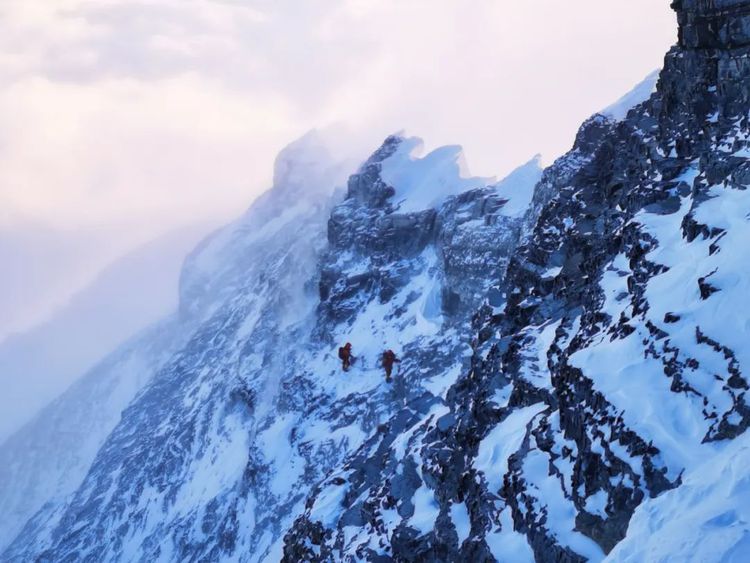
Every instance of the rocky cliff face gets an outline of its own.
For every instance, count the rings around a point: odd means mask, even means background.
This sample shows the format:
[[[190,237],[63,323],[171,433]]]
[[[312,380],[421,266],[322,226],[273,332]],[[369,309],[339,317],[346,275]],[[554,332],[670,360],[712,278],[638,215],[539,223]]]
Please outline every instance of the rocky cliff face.
[[[334,207],[326,195],[332,188],[331,177],[309,139],[282,154],[277,164],[276,187],[258,201],[243,219],[211,237],[189,258],[183,274],[181,317],[199,326],[131,404],[99,452],[86,479],[67,502],[43,509],[3,555],[10,560],[213,560],[231,558],[252,561],[280,559],[284,533],[302,511],[313,487],[386,424],[403,430],[441,407],[445,391],[469,364],[469,321],[493,281],[501,276],[519,240],[524,213],[541,172],[534,160],[499,185],[460,176],[460,152],[450,147],[416,158],[417,140],[393,136],[350,178],[344,200]],[[396,385],[386,384],[378,359],[385,348],[393,348],[403,359]],[[358,359],[352,372],[342,374],[335,349],[346,340],[353,342]],[[442,190],[417,180],[427,173]],[[491,276],[468,278],[467,272],[491,271]]]
[[[677,11],[680,28],[679,37],[681,46],[688,49],[703,48],[736,48],[750,44],[750,3],[745,0],[673,0],[672,7]]]
[[[748,315],[735,311],[748,287],[750,270],[741,258],[748,234],[748,98],[747,49],[742,47],[747,2],[678,2],[682,43],[667,55],[656,93],[618,124],[598,115],[583,126],[574,150],[547,171],[535,197],[541,212],[498,285],[506,303],[501,307],[485,305],[474,319],[476,340],[470,368],[448,392],[443,409],[405,431],[386,429],[328,477],[286,538],[285,560],[583,561],[625,557],[649,558],[627,534],[634,513],[638,522],[650,515],[655,530],[676,512],[654,515],[651,502],[662,494],[679,504],[679,488],[687,474],[694,480],[707,457],[734,464],[738,457],[722,457],[729,440],[744,440],[750,417],[746,401]],[[745,532],[734,508],[723,519],[736,530],[728,534],[714,508],[695,511],[693,525],[662,541],[681,551],[701,527],[709,561],[742,552]],[[320,503],[321,498],[338,498],[341,506]]]

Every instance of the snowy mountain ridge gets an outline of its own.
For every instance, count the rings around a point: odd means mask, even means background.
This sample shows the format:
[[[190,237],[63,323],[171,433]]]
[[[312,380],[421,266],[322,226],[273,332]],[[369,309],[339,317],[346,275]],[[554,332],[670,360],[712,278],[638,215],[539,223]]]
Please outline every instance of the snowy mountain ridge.
[[[25,534],[47,533],[46,527],[55,525],[59,513],[82,482],[104,441],[120,420],[121,413],[139,392],[180,349],[186,345],[196,328],[210,317],[213,305],[207,293],[232,294],[240,280],[236,270],[218,268],[222,260],[240,260],[244,257],[237,248],[252,253],[252,245],[242,238],[249,233],[255,242],[255,225],[274,210],[261,201],[243,217],[202,244],[204,258],[211,255],[214,246],[231,245],[236,254],[200,264],[189,258],[183,268],[180,296],[180,311],[136,336],[102,361],[0,448],[2,482],[14,484],[0,489],[0,549],[5,547],[33,515],[47,503],[47,507],[27,524]],[[344,164],[335,162],[326,154],[323,141],[313,132],[288,148],[277,160],[277,187],[288,195],[301,196],[299,181],[290,180],[284,168],[304,169],[309,200],[329,197]],[[224,237],[225,243],[211,243]]]
[[[279,157],[275,186],[239,220],[200,245],[184,267],[179,322],[191,323],[135,396],[101,444],[79,486],[37,513],[1,556],[10,561],[545,561],[744,561],[748,553],[747,488],[749,323],[745,306],[750,274],[742,257],[750,232],[750,30],[748,0],[674,1],[680,24],[680,41],[667,55],[654,90],[653,77],[617,104],[584,122],[571,151],[542,172],[536,158],[500,182],[469,177],[454,146],[419,157],[417,140],[394,134],[348,179],[345,193],[332,191],[338,170],[303,139],[303,158]],[[385,381],[379,357],[389,347],[402,359],[391,385]],[[357,359],[350,371],[342,372],[336,349],[351,341]]]
[[[200,557],[224,557],[241,546],[254,546],[252,559],[280,558],[283,531],[303,508],[306,491],[397,412],[407,421],[433,409],[465,361],[467,345],[458,336],[486,292],[484,278],[465,279],[467,268],[485,269],[488,257],[497,262],[493,268],[499,275],[519,234],[520,220],[498,213],[515,191],[528,195],[542,173],[534,161],[507,181],[488,187],[475,181],[467,186],[459,175],[453,148],[449,159],[436,161],[434,178],[459,195],[407,214],[392,203],[395,190],[380,178],[384,164],[398,174],[390,158],[411,141],[392,136],[350,180],[346,200],[331,210],[326,200],[333,189],[332,170],[306,138],[287,149],[277,160],[276,187],[258,200],[242,219],[209,238],[187,260],[182,277],[180,319],[192,327],[182,344],[133,401],[99,451],[86,478],[72,497],[40,511],[5,553],[12,560],[50,558],[138,559]],[[386,344],[404,356],[403,371],[415,383],[391,389],[384,381],[377,359]],[[356,343],[361,362],[352,375],[342,374],[334,349],[347,338]],[[121,500],[149,489],[149,501],[122,510]],[[87,541],[87,533],[67,534],[83,525],[95,534],[112,536],[113,542]],[[201,537],[220,532],[232,539],[221,545],[208,545]],[[87,505],[113,502],[109,508],[91,512]],[[409,157],[403,167],[423,166],[421,159]],[[239,529],[238,519],[256,524]],[[212,530],[194,535],[194,526]],[[83,513],[92,518],[86,525],[80,520]]]

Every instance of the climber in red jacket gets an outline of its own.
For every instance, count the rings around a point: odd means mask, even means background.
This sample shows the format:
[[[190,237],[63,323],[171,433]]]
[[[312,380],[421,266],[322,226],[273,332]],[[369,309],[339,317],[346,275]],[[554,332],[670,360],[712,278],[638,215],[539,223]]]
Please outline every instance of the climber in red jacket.
[[[339,348],[338,354],[340,359],[342,360],[342,368],[344,372],[348,371],[351,365],[354,358],[351,353],[352,349],[351,343],[346,343],[345,346]]]
[[[397,358],[396,354],[390,349],[383,352],[382,361],[382,365],[385,370],[386,376],[386,380],[389,384],[392,381],[391,376],[393,367],[395,363],[401,363],[401,360]]]

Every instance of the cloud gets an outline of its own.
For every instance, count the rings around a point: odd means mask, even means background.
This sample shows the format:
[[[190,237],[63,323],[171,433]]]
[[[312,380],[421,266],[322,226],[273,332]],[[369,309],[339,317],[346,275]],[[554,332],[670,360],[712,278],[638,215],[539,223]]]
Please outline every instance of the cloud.
[[[575,3],[543,0],[520,2],[441,0],[48,0],[44,2],[6,0],[0,8],[0,191],[0,225],[24,218],[60,226],[108,224],[139,225],[141,238],[192,220],[238,213],[270,181],[273,157],[286,143],[311,128],[343,121],[356,133],[356,146],[374,145],[389,132],[404,128],[433,144],[464,143],[473,171],[482,175],[503,174],[538,151],[551,158],[567,149],[580,122],[596,109],[607,105],[658,65],[675,32],[667,1],[655,6],[653,0],[581,0]]]
[[[29,216],[42,216],[50,212],[61,213],[60,220],[76,224],[141,217],[158,221],[158,213],[173,211],[178,214],[222,212],[226,205],[224,193],[247,199],[248,179],[253,180],[254,169],[266,170],[277,149],[264,139],[291,131],[295,125],[289,121],[290,110],[283,98],[227,92],[193,74],[185,74],[147,83],[129,79],[106,78],[98,82],[95,88],[70,82],[62,84],[39,77],[19,81],[0,95],[0,104],[6,111],[0,119],[3,132],[0,166],[3,176],[0,197]]]

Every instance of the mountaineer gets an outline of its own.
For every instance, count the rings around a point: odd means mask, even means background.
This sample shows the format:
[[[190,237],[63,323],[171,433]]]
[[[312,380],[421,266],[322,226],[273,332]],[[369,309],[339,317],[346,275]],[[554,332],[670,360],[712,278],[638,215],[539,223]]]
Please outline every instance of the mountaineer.
[[[395,363],[401,363],[401,360],[397,358],[396,354],[390,349],[383,352],[382,359],[382,365],[385,370],[386,374],[386,381],[390,383],[392,379],[391,380],[392,370]]]
[[[342,367],[343,371],[347,372],[355,359],[352,355],[352,344],[347,342],[343,347],[340,347],[338,353],[339,357],[342,361]]]

